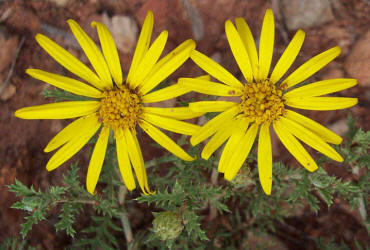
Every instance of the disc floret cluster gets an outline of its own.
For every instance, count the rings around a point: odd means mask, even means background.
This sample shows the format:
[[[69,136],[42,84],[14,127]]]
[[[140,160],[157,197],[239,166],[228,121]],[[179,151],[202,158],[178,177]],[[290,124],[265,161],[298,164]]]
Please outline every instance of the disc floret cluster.
[[[284,102],[282,96],[283,90],[284,88],[280,87],[276,87],[273,83],[272,85],[267,79],[266,81],[257,83],[245,84],[244,89],[240,98],[241,100],[239,106],[240,112],[244,115],[246,119],[257,124],[265,123],[265,122],[269,123],[277,119],[284,114]]]
[[[130,130],[134,130],[138,122],[139,117],[143,112],[143,106],[138,95],[123,85],[111,90],[103,92],[101,102],[101,107],[99,111],[99,119],[103,122],[105,126],[109,126],[115,131],[122,129],[129,128]]]

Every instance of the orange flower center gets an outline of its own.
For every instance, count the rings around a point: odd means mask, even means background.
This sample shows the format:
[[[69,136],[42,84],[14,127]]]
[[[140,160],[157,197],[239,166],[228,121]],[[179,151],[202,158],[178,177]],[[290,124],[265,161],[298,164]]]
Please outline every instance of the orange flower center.
[[[284,114],[284,102],[282,98],[282,91],[286,88],[283,86],[277,87],[273,84],[268,81],[263,82],[246,84],[242,95],[241,96],[241,101],[239,105],[240,111],[251,122],[255,122],[259,124],[267,122],[271,122],[275,120],[279,117]]]
[[[105,125],[110,125],[114,131],[119,128],[125,128],[127,127],[134,131],[139,118],[143,111],[142,108],[143,107],[137,94],[132,91],[124,86],[120,86],[108,91],[103,92],[103,96],[101,100],[101,107],[99,111],[99,116],[102,121]]]

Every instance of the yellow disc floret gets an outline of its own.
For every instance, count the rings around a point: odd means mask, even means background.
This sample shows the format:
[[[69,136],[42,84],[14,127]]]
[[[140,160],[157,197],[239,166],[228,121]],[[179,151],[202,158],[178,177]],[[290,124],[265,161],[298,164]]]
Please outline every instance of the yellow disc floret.
[[[124,86],[120,86],[119,88],[115,88],[111,90],[103,92],[103,96],[101,100],[101,107],[99,113],[100,120],[106,125],[111,126],[114,131],[119,128],[129,128],[132,130],[135,128],[139,117],[142,112],[142,104],[140,103],[140,99],[137,94],[132,91]]]
[[[268,81],[263,82],[246,84],[242,95],[241,96],[241,101],[239,106],[241,114],[245,116],[250,122],[254,122],[258,124],[267,122],[271,122],[275,120],[279,117],[284,114],[284,103],[282,97],[282,91],[284,88],[284,86],[277,87],[273,84]]]

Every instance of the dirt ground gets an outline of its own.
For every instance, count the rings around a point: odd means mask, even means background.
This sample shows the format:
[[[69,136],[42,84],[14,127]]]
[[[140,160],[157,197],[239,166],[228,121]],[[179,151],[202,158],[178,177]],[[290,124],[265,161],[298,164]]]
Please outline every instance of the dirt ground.
[[[240,16],[244,17],[250,26],[255,37],[258,37],[266,8],[273,8],[275,14],[276,34],[274,64],[294,34],[297,26],[302,27],[307,34],[301,53],[292,68],[295,68],[307,59],[336,45],[342,47],[342,54],[333,62],[309,80],[348,77],[357,78],[359,83],[356,87],[339,93],[339,96],[359,97],[359,104],[349,110],[326,112],[305,112],[310,116],[341,134],[346,131],[345,120],[349,111],[357,118],[357,125],[362,127],[366,132],[370,126],[369,104],[370,96],[370,2],[366,0],[310,1],[316,6],[299,8],[294,3],[301,5],[307,1],[303,0],[289,1],[239,0],[140,0],[136,1],[124,0],[44,0],[15,0],[0,2],[0,172],[0,239],[18,235],[23,216],[18,210],[8,208],[16,201],[14,194],[8,192],[6,185],[13,184],[15,177],[30,187],[43,188],[59,183],[65,168],[61,167],[50,173],[46,171],[45,166],[50,155],[43,153],[42,149],[48,142],[67,122],[63,121],[21,120],[14,117],[14,111],[22,107],[40,104],[47,102],[40,94],[47,85],[31,78],[24,73],[26,68],[37,68],[65,75],[69,74],[39,47],[34,38],[37,33],[44,33],[86,63],[87,59],[70,33],[66,20],[70,18],[76,20],[97,42],[97,35],[90,25],[91,20],[103,21],[111,24],[117,32],[114,37],[121,42],[119,49],[123,70],[127,72],[140,28],[147,10],[152,10],[155,18],[154,37],[166,28],[170,32],[166,48],[167,52],[186,39],[193,38],[197,40],[197,49],[218,61],[233,73],[240,77],[239,72],[228,45],[224,32],[224,21]],[[339,241],[343,239],[353,247],[355,240],[365,244],[369,238],[357,212],[349,210],[347,205],[341,200],[336,200],[335,204],[329,209],[324,206],[317,216],[307,210],[300,217],[290,218],[278,229],[282,232],[279,237],[289,248],[294,249],[293,241],[305,240],[302,234],[332,238]],[[32,242],[42,249],[54,249],[55,244],[62,248],[67,236],[55,236],[54,229],[49,225],[43,224],[36,227],[31,234]],[[184,67],[173,74],[171,80],[181,76],[196,76],[202,72],[190,62],[187,62]],[[275,159],[282,160],[277,149]],[[333,170],[336,175],[341,176],[341,171]],[[318,17],[314,17],[319,11],[323,13]],[[309,245],[300,244],[305,249]],[[84,163],[84,154],[80,154]]]

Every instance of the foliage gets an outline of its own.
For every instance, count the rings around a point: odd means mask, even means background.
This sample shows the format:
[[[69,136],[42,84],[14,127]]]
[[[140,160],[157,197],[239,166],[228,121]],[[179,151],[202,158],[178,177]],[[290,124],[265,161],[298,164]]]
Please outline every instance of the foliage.
[[[56,88],[52,88],[54,89],[44,89],[41,94],[46,98],[54,98],[54,101],[57,102],[65,100],[72,101],[82,101],[92,99],[90,98],[73,94],[64,90]]]
[[[194,162],[185,162],[170,154],[155,158],[146,162],[151,187],[156,190],[156,194],[148,196],[143,195],[133,199],[127,199],[127,191],[123,185],[117,167],[117,160],[112,138],[110,138],[106,159],[99,182],[99,191],[95,196],[91,196],[80,181],[78,164],[73,164],[64,177],[61,185],[42,190],[26,186],[18,180],[8,188],[20,198],[11,208],[21,209],[27,214],[20,233],[23,239],[16,243],[14,239],[8,239],[3,245],[10,249],[32,249],[25,246],[26,237],[32,226],[44,220],[53,220],[47,216],[58,211],[58,219],[54,224],[57,232],[64,232],[71,237],[71,247],[110,249],[122,248],[126,238],[126,246],[130,249],[154,248],[191,249],[219,248],[232,249],[244,247],[251,231],[255,235],[275,233],[277,223],[284,223],[284,218],[291,216],[301,207],[309,207],[316,214],[325,203],[328,207],[333,204],[336,197],[346,200],[352,208],[359,208],[368,228],[367,216],[369,183],[368,173],[370,133],[356,128],[353,120],[350,116],[348,137],[337,149],[344,159],[344,163],[337,163],[344,169],[358,177],[358,181],[345,181],[340,178],[328,174],[325,170],[335,163],[322,156],[319,160],[320,169],[312,174],[301,167],[288,166],[281,162],[274,162],[274,182],[272,196],[265,196],[258,181],[256,158],[254,150],[237,177],[239,181],[227,182],[216,171],[218,156],[213,156],[207,161],[200,158],[200,147],[189,147],[185,137],[180,138],[179,143],[191,154],[197,157]],[[129,222],[132,218],[128,217],[133,208],[138,205],[144,209],[144,217],[153,219],[160,214],[167,213],[176,214],[176,221],[180,235],[176,238],[171,236],[163,242],[154,230],[143,230],[140,226],[133,236]],[[328,249],[332,246],[342,247],[341,243],[331,242],[325,245],[319,239],[316,243],[318,248]],[[62,98],[66,97],[56,92],[52,92]],[[141,227],[147,228],[149,222]]]

